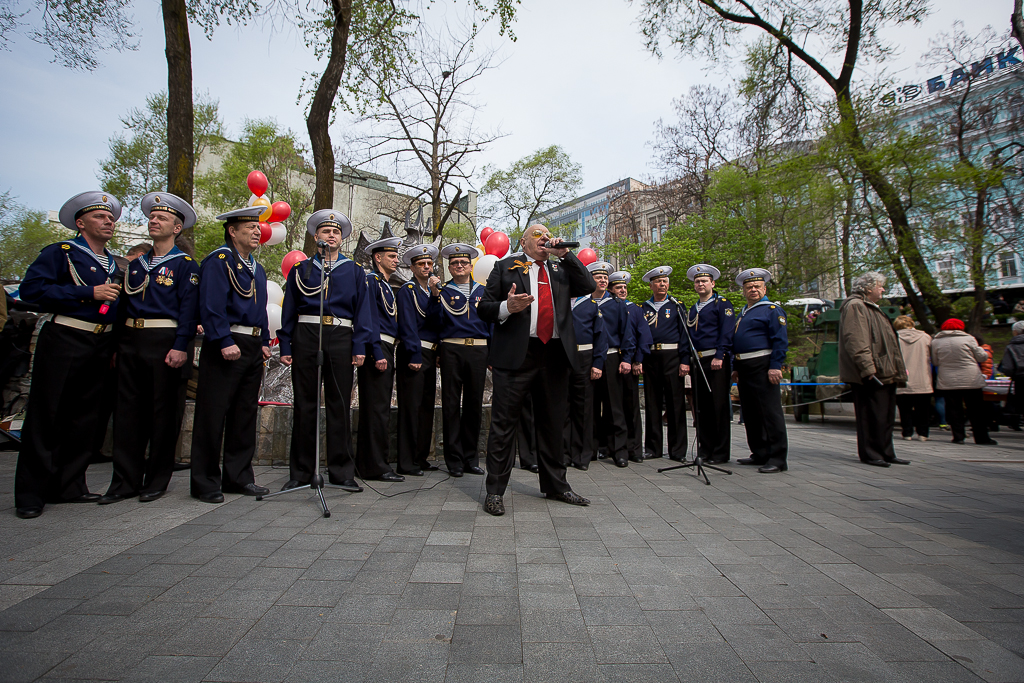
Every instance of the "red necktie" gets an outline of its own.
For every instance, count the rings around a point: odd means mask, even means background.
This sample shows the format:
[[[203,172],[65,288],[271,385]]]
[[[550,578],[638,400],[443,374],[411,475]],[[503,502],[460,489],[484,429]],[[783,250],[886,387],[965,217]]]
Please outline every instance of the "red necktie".
[[[538,261],[539,270],[538,279],[538,306],[537,329],[537,337],[545,344],[552,338],[554,323],[554,316],[550,284],[544,262]]]

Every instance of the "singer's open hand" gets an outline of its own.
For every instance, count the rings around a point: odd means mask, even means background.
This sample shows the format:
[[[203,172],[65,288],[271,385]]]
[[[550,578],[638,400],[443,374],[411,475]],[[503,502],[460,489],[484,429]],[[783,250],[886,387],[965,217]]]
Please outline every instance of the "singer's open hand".
[[[121,288],[119,284],[105,284],[101,285],[93,286],[93,299],[100,301],[114,301],[118,298]]]
[[[527,308],[534,301],[534,297],[528,293],[520,294],[516,294],[516,285],[514,282],[509,291],[507,301],[507,307],[510,314],[519,312]]]

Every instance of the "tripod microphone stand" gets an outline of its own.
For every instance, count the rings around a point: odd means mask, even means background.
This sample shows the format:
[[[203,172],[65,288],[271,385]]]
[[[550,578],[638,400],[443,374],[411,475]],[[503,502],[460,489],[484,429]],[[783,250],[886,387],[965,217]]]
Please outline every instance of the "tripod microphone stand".
[[[322,264],[319,297],[318,343],[316,359],[317,370],[315,387],[316,403],[315,470],[308,484],[256,497],[257,501],[282,495],[310,489],[316,493],[323,511],[323,518],[329,518],[331,514],[323,493],[323,488],[337,488],[352,492],[358,492],[363,491],[361,487],[342,486],[325,482],[321,472],[321,435],[321,420],[320,397],[324,358],[323,345],[325,283],[329,270],[327,265],[328,245],[322,242],[317,245],[324,259]]]
[[[694,450],[694,456],[692,461],[673,466],[657,469],[659,473],[686,468],[695,468],[696,475],[703,478],[705,485],[711,485],[706,470],[710,469],[729,475],[734,473],[730,470],[710,464],[704,464],[700,452],[700,420],[697,408],[697,387],[695,379],[692,383],[692,390],[691,413],[694,419],[696,448]],[[710,383],[704,370],[697,350],[694,346],[688,330],[687,317],[682,305],[674,297],[670,297],[676,306],[678,314],[682,317],[683,329],[692,353],[691,364],[698,368],[705,387],[711,393]]]

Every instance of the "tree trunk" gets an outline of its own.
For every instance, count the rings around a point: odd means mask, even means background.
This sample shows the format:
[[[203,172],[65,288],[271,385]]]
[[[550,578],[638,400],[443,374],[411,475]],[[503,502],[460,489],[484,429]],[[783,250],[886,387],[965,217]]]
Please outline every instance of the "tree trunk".
[[[973,286],[975,303],[968,320],[967,331],[971,334],[980,334],[983,318],[986,312],[986,285],[984,269],[984,235],[985,207],[987,199],[987,188],[983,185],[977,188],[975,210],[968,228],[967,241],[967,247],[970,273]]]
[[[333,208],[334,196],[335,159],[329,131],[329,126],[335,100],[345,68],[352,9],[351,0],[330,0],[334,21],[329,58],[311,103],[307,123],[307,128],[310,138],[316,176],[313,211]],[[315,249],[315,241],[307,232],[303,250],[308,255],[312,255]]]
[[[844,296],[849,296],[852,286],[852,267],[850,259],[850,248],[851,228],[854,209],[854,202],[855,186],[852,181],[844,178],[846,185],[846,206],[842,221],[841,238],[841,260],[843,292]]]
[[[1022,0],[1014,0],[1014,8],[1011,17],[1011,35],[1016,38],[1019,44],[1024,48],[1024,10],[1022,10]]]
[[[194,183],[194,134],[193,81],[188,20],[185,0],[162,0],[162,11],[164,23],[168,72],[168,100],[167,123],[168,163],[167,190],[190,203],[193,203]],[[193,228],[181,232],[176,240],[176,245],[190,255],[194,255],[194,241]]]

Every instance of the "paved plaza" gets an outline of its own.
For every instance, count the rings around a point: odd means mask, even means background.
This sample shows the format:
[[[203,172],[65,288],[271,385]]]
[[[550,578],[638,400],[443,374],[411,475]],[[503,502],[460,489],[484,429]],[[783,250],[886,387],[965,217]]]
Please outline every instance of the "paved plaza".
[[[737,465],[732,476],[713,473],[710,487],[686,472],[657,473],[665,458],[619,469],[602,461],[568,475],[575,490],[594,501],[586,509],[540,498],[535,475],[516,469],[503,518],[482,512],[483,478],[448,479],[442,472],[354,494],[329,491],[333,517],[323,520],[312,497],[296,494],[262,502],[233,495],[216,507],[189,499],[187,473],[176,473],[170,494],[155,503],[49,506],[38,520],[18,520],[13,513],[14,453],[0,454],[0,681],[239,681],[649,682],[1024,681],[1024,434],[999,432],[999,447],[954,446],[941,431],[928,443],[897,441],[898,454],[914,461],[910,467],[873,468],[857,463],[852,419],[796,425],[790,417],[790,472],[767,476]],[[287,478],[287,469],[257,468],[257,482],[278,489]],[[103,493],[111,473],[109,465],[89,468],[90,490]],[[746,455],[741,427],[734,425],[734,457]]]

